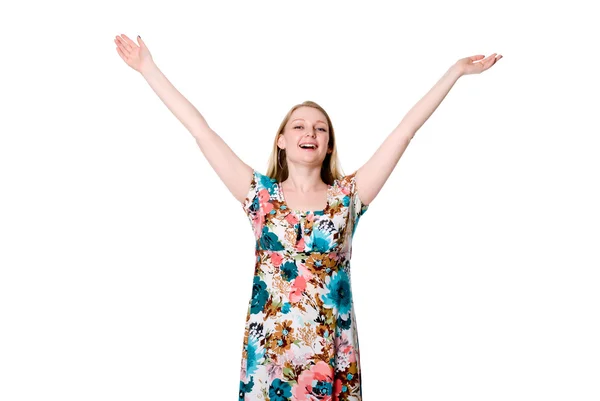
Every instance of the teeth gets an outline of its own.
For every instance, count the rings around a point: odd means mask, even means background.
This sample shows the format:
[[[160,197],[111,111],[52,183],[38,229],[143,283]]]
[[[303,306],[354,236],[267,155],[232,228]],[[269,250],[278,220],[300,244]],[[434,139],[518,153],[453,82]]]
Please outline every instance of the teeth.
[[[316,145],[310,144],[303,144],[301,145],[300,146],[300,147],[305,148],[311,148],[315,149],[316,147]]]

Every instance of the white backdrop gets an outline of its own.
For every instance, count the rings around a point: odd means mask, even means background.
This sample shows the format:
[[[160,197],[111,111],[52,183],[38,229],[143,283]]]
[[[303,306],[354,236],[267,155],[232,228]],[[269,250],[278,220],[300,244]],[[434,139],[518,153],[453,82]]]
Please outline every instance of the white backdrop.
[[[426,1],[406,3],[241,1],[149,2],[123,0],[99,2],[37,2],[10,6],[2,15],[2,115],[0,125],[0,399],[7,401],[235,400],[238,392],[245,314],[252,287],[254,245],[251,226],[240,205],[211,168],[190,135],[140,76],[120,59],[113,41],[116,35],[142,36],[160,69],[243,161],[264,174],[276,129],[291,105],[313,99],[329,112],[336,132],[343,171],[349,174],[366,162],[406,113],[460,57],[497,52],[504,56],[488,72],[461,77],[441,105],[415,136],[384,187],[362,219],[353,241],[352,284],[359,332],[364,401],[415,400],[598,400],[600,396],[599,194],[598,49],[599,27],[587,1],[574,2],[569,7],[547,2]]]

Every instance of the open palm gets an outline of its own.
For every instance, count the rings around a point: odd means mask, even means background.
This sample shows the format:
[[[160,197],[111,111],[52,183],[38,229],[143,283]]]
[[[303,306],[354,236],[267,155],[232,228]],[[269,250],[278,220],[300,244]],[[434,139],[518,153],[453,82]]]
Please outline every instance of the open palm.
[[[152,57],[148,49],[145,44],[139,36],[137,38],[139,45],[134,42],[124,34],[116,36],[115,41],[117,47],[117,51],[122,59],[133,69],[141,73],[144,68],[153,63]]]
[[[494,53],[484,59],[484,55],[477,55],[464,58],[461,59],[456,62],[457,67],[462,71],[463,75],[474,74],[478,74],[488,69],[497,62],[496,61],[502,58],[502,55],[497,55],[497,53]]]

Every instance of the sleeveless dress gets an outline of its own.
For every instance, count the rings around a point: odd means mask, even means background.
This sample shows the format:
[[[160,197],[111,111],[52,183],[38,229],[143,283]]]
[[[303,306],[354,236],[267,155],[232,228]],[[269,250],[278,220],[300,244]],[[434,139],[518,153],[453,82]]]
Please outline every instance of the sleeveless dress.
[[[307,211],[293,210],[287,207],[280,182],[253,170],[253,178],[247,196],[242,205],[252,225],[256,242],[255,253],[256,257],[251,296],[248,306],[242,352],[239,394],[239,401],[362,401],[358,338],[352,298],[350,274],[351,243],[358,221],[368,208],[357,196],[355,178],[356,172],[336,180],[327,190],[327,206],[322,210]]]

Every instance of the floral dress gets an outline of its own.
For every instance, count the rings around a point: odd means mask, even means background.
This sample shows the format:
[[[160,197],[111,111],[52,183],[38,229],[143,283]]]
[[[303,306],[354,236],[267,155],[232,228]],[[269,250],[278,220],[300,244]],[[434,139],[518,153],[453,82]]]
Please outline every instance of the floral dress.
[[[256,241],[255,262],[252,291],[248,306],[242,352],[239,394],[239,401],[311,401],[316,400],[339,401],[362,401],[358,338],[352,299],[350,274],[351,242],[359,219],[369,206],[362,204],[356,193],[355,172],[336,180],[327,190],[327,206],[322,210],[307,211],[291,210],[287,205],[279,182],[254,170],[249,192],[242,205],[252,225]]]

